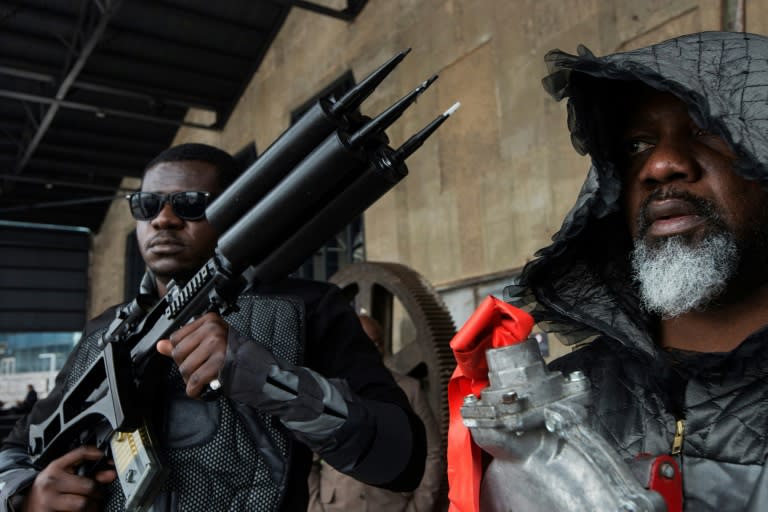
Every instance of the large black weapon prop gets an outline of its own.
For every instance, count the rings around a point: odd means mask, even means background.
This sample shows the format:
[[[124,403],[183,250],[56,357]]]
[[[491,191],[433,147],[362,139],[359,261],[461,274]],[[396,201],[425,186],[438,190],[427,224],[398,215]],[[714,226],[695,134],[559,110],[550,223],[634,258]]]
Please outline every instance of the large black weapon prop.
[[[90,443],[105,449],[110,445],[127,503],[126,510],[143,510],[160,478],[161,468],[150,449],[151,443],[143,423],[151,408],[156,379],[167,359],[158,354],[154,345],[197,316],[212,310],[226,316],[247,283],[269,282],[283,277],[300,265],[329,239],[407,175],[406,159],[459,107],[457,103],[396,149],[390,148],[384,132],[437,77],[431,77],[371,121],[356,113],[359,106],[407,54],[407,50],[393,57],[340,99],[321,99],[297,123],[283,133],[245,173],[207,208],[206,217],[221,234],[213,257],[183,286],[172,285],[158,303],[148,304],[142,296],[121,308],[100,341],[101,353],[66,393],[59,407],[45,421],[30,425],[29,450],[35,463],[42,467],[77,446]],[[269,382],[284,389],[287,383]]]

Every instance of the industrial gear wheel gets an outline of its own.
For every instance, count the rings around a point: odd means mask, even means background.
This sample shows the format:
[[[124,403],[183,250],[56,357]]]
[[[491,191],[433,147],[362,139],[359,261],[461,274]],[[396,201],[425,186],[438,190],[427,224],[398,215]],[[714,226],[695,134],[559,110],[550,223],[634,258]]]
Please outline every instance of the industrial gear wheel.
[[[434,416],[440,425],[443,442],[447,439],[448,414],[447,388],[449,379],[455,367],[455,361],[449,344],[455,333],[454,322],[442,299],[425,278],[405,265],[387,262],[358,262],[345,267],[329,279],[339,286],[358,312],[365,312],[379,322],[384,330],[384,362],[391,370],[420,379],[427,393]]]

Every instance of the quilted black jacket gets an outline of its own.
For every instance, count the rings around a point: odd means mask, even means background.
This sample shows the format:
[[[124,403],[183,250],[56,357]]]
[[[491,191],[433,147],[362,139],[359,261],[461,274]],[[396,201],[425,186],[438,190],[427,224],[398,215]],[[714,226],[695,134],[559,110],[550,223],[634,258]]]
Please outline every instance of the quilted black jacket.
[[[631,283],[627,254],[631,244],[619,212],[620,184],[604,138],[610,137],[611,110],[600,103],[603,79],[642,81],[655,88],[675,94],[688,104],[691,116],[704,129],[724,136],[738,156],[735,172],[768,185],[768,38],[754,34],[709,32],[680,37],[643,49],[598,58],[581,46],[576,56],[553,50],[547,57],[553,73],[544,80],[545,87],[557,100],[568,97],[569,125],[576,150],[591,156],[592,166],[576,202],[550,246],[542,249],[524,269],[517,284],[507,289],[513,303],[531,310],[540,326],[559,335],[566,344],[586,343],[582,348],[553,363],[554,368],[566,371],[580,369],[590,377],[595,392],[591,424],[627,459],[643,452],[658,454],[671,453],[677,427],[683,435],[679,457],[684,481],[685,511],[768,511],[768,474],[764,469],[768,429],[768,327],[754,333],[730,354],[699,354],[658,350],[652,339],[654,320],[643,312]]]

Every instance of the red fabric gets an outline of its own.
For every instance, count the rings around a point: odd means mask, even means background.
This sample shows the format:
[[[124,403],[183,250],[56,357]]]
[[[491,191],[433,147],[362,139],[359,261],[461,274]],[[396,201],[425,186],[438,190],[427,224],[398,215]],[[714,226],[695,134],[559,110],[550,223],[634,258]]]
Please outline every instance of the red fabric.
[[[463,424],[460,411],[465,396],[471,393],[479,397],[480,391],[488,385],[488,368],[485,355],[487,349],[501,347],[520,342],[528,338],[534,322],[529,314],[489,295],[480,305],[452,340],[450,344],[457,362],[457,366],[448,384],[449,416],[447,467],[449,486],[450,512],[479,512],[479,490],[482,477],[481,450],[472,440],[469,430]]]

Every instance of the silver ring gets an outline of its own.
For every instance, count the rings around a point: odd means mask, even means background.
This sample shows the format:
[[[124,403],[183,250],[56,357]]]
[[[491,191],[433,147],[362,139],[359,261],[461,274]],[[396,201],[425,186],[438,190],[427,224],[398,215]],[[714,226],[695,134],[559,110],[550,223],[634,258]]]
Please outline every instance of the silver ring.
[[[219,379],[214,379],[209,383],[209,387],[214,391],[216,391],[220,389],[222,385]]]

